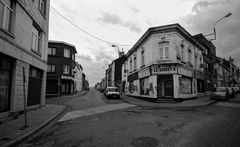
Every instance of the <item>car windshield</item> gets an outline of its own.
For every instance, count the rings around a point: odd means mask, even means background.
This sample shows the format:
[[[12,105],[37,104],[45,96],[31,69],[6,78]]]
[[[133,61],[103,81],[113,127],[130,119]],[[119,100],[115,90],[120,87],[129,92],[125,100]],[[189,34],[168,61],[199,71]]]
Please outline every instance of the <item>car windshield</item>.
[[[216,90],[216,92],[226,92],[226,88],[224,87],[218,87]]]
[[[111,92],[118,92],[118,89],[116,88],[109,88],[108,91]]]

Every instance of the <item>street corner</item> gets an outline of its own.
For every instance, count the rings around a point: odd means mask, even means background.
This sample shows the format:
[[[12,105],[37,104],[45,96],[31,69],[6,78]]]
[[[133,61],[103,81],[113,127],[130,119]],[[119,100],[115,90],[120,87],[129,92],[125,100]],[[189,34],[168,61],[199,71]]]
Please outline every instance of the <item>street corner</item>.
[[[153,107],[165,107],[169,108],[174,107],[190,107],[205,106],[215,104],[216,102],[215,100],[211,100],[210,97],[204,96],[206,97],[199,97],[192,99],[187,99],[183,101],[177,101],[172,99],[170,100],[164,100],[156,101],[152,99],[148,99],[146,98],[144,99],[140,97],[124,96],[126,95],[122,96],[121,97],[124,102],[140,106]]]
[[[26,117],[22,116],[16,119],[12,119],[0,125],[1,133],[0,132],[1,139],[0,143],[4,146],[13,146],[17,144],[22,142],[42,129],[46,126],[52,121],[60,115],[66,110],[66,106],[51,104],[47,104],[35,110],[29,111],[26,115]]]

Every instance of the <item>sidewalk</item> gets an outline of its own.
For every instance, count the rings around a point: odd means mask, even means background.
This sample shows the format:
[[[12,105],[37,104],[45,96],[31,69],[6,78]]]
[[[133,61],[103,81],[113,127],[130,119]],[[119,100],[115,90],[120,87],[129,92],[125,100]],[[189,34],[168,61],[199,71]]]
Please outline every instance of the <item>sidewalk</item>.
[[[35,133],[42,128],[47,125],[51,121],[62,113],[63,113],[66,108],[65,106],[49,104],[46,105],[36,110],[31,111],[27,114],[28,126],[30,126],[24,129],[23,130],[24,122],[24,116],[20,116],[19,118],[15,119],[6,120],[0,124],[0,145],[1,147],[6,146],[12,146],[15,144],[24,140],[31,135]]]
[[[162,103],[158,103],[152,102],[142,99],[134,97],[127,96],[123,95],[121,95],[121,99],[126,102],[131,104],[143,106],[148,106],[165,107],[186,107],[201,106],[208,105],[216,102],[215,100],[211,100],[209,96],[200,97],[192,99],[185,100],[181,102],[175,102],[165,103],[167,102]]]

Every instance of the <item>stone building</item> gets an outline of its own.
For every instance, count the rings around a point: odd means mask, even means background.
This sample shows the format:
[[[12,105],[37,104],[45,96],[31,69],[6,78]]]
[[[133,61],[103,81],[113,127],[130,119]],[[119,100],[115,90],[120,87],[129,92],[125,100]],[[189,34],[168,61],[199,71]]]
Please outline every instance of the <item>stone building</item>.
[[[25,0],[0,0],[0,117],[5,117],[11,115],[17,115],[23,112],[24,106],[24,94],[26,99],[26,105],[28,109],[34,108],[45,105],[46,72],[47,70],[47,50],[49,19],[49,10],[50,2],[46,0],[37,0],[33,1]]]
[[[161,26],[157,27],[149,28],[143,35],[135,44],[129,51],[126,55],[127,57],[127,62],[125,62],[126,68],[124,65],[122,72],[126,72],[122,74],[127,76],[126,80],[125,93],[126,95],[143,97],[159,99],[179,99],[196,97],[204,94],[204,85],[203,62],[203,55],[202,53],[206,48],[200,44],[182,27],[178,24],[173,24],[171,25]]]

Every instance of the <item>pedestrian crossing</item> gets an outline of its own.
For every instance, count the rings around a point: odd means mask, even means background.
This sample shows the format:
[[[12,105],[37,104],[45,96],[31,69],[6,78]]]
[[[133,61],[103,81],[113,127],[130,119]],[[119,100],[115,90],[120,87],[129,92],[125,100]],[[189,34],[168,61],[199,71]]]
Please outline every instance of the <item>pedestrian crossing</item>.
[[[135,105],[126,103],[123,103],[119,104],[112,104],[100,106],[86,109],[82,110],[72,111],[65,114],[58,122],[61,122],[77,118],[81,117],[88,116],[92,115],[106,112],[111,111],[122,109],[133,107],[137,106]]]

